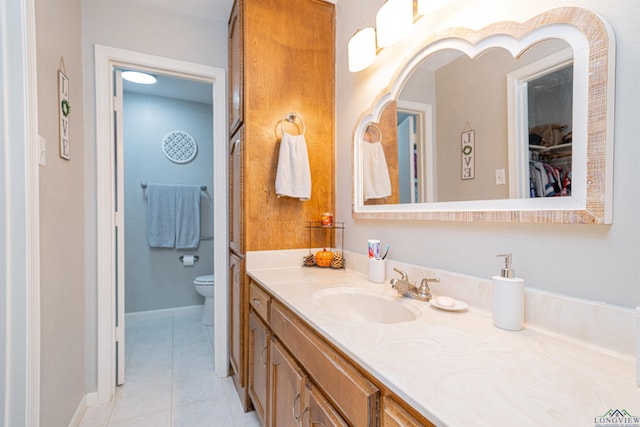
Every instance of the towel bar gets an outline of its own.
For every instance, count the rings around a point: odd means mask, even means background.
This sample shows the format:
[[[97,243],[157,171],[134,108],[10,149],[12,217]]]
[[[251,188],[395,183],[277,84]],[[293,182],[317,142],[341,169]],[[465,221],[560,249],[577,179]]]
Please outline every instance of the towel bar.
[[[146,182],[142,182],[141,184],[141,188],[144,189],[146,189],[148,185]],[[207,190],[207,186],[203,186],[205,185],[201,186],[200,187],[201,191],[205,191]]]

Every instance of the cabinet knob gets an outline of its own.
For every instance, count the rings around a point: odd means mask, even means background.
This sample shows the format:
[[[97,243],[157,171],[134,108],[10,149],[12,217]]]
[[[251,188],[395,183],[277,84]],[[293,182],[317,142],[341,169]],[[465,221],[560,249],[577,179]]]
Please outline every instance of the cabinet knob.
[[[261,301],[259,299],[255,298],[253,300],[254,305],[260,305],[261,303]]]

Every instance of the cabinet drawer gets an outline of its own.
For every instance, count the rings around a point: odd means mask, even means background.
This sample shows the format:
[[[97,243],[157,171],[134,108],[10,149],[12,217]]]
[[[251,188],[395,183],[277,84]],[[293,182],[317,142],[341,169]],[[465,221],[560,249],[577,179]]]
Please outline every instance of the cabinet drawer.
[[[251,282],[249,291],[250,303],[252,307],[260,316],[265,322],[269,323],[269,312],[270,298],[268,294],[267,294],[255,284],[256,283]]]
[[[334,350],[330,347],[307,326],[278,302],[274,301],[271,307],[271,327],[273,332],[286,346],[310,375],[315,383],[321,388],[351,425],[360,426],[378,426],[380,391]]]

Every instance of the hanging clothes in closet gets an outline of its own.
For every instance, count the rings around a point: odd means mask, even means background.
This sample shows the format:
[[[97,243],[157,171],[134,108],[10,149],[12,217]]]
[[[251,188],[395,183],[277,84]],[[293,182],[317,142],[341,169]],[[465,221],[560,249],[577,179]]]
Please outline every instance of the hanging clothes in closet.
[[[531,160],[529,163],[530,173],[530,197],[548,197],[571,196],[571,171],[564,172],[562,169],[540,161]]]

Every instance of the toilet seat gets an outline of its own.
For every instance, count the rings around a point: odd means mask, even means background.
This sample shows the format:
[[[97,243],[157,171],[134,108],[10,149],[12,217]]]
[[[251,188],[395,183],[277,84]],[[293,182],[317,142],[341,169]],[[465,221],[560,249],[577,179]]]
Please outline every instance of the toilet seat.
[[[214,284],[214,276],[212,273],[211,275],[207,275],[199,276],[194,280],[194,284],[204,286],[213,286]]]

